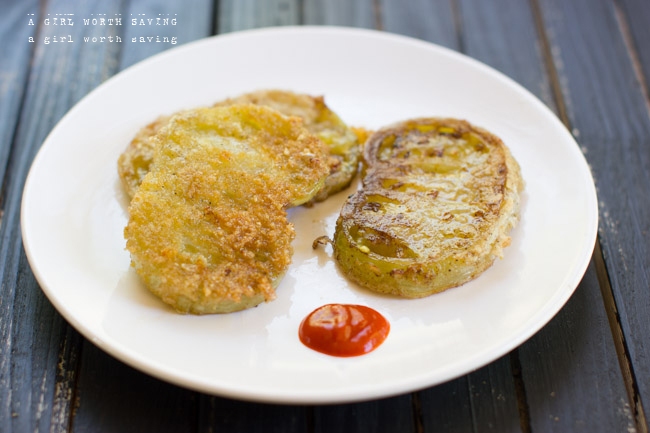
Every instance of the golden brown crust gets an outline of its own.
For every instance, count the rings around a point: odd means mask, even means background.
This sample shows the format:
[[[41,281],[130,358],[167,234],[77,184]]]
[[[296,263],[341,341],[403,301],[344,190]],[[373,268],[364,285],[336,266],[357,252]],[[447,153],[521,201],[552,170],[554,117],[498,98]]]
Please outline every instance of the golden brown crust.
[[[311,201],[322,201],[331,195],[349,186],[352,180],[356,175],[361,154],[361,142],[357,133],[343,122],[340,117],[327,106],[322,96],[314,96],[282,90],[271,89],[251,92],[219,102],[215,105],[223,105],[243,103],[251,103],[270,107],[285,115],[299,117],[303,119],[306,129],[323,141],[328,148],[329,154],[328,164],[330,168],[330,172],[324,186]]]
[[[218,102],[214,106],[221,106],[237,104],[251,104],[267,106],[287,116],[293,116],[301,118],[306,129],[324,142],[328,149],[327,163],[330,171],[322,187],[308,202],[321,201],[348,186],[356,175],[361,153],[359,136],[365,137],[363,130],[355,131],[347,126],[326,104],[323,97],[300,94],[282,90],[262,90],[244,94]],[[171,116],[162,116],[140,130],[118,160],[118,173],[129,198],[133,196],[152,162],[154,153],[152,137],[168,122]]]
[[[303,128],[299,119],[286,117],[266,107],[237,105],[228,107],[204,108],[187,111],[175,116],[155,135],[155,161],[136,192],[129,207],[129,221],[124,233],[134,266],[149,290],[180,312],[199,314],[231,312],[251,307],[275,297],[274,288],[290,264],[294,231],[286,216],[285,207],[313,195],[313,190],[322,184],[327,173],[326,150],[321,142]]]
[[[167,124],[171,116],[160,116],[154,121],[139,130],[128,146],[118,159],[118,174],[125,191],[129,197],[133,197],[142,180],[148,171],[153,160],[154,152],[154,146],[151,139],[161,128]]]
[[[456,119],[424,118],[410,120],[379,130],[369,138],[364,149],[366,169],[362,189],[348,199],[341,212],[334,237],[335,257],[348,276],[361,285],[375,291],[409,297],[422,297],[462,284],[474,278],[490,266],[510,242],[509,233],[518,220],[519,196],[523,183],[518,165],[500,139],[487,131]]]

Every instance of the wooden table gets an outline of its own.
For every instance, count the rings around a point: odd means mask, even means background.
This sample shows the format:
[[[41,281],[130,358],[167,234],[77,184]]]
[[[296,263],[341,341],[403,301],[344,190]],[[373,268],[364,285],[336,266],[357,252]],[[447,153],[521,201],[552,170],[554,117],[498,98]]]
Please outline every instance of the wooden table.
[[[374,432],[515,432],[647,432],[649,425],[643,409],[650,404],[650,232],[650,92],[650,2],[642,0],[266,0],[115,1],[7,0],[0,3],[0,269],[0,432],[138,432],[233,431],[318,432],[345,431]],[[598,241],[587,273],[568,303],[543,329],[511,353],[476,371],[436,387],[377,401],[320,406],[290,406],[244,402],[203,394],[171,385],[134,370],[99,350],[64,321],[40,290],[25,257],[19,225],[22,188],[32,159],[48,133],[67,110],[96,86],[129,65],[165,49],[211,35],[256,27],[322,24],[372,28],[416,37],[465,53],[512,77],[553,109],[578,142],[591,167],[598,191],[600,218]],[[119,37],[126,41],[136,34],[132,26],[53,26],[53,18],[66,19],[66,15],[171,14],[180,23],[165,35],[177,37],[176,43],[66,44],[60,38]]]

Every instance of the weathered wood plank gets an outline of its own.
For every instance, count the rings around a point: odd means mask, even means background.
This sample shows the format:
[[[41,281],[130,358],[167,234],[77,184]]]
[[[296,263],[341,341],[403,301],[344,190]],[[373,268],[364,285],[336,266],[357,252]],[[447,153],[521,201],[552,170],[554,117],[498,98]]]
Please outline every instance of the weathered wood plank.
[[[379,0],[377,14],[380,21],[379,27],[384,30],[418,38],[457,50],[462,50],[462,40],[461,29],[458,25],[454,2],[442,0],[431,1],[425,0],[413,0],[406,5],[402,0]]]
[[[536,94],[552,108],[554,107],[549,82],[546,76],[536,32],[532,13],[526,3],[507,1],[492,2],[488,5],[460,0],[455,11],[457,15],[456,21],[459,28],[458,46],[466,53],[500,70],[510,76]],[[608,329],[605,314],[597,303],[593,307],[594,311],[603,312],[590,322],[598,325],[597,331],[589,335],[590,341],[600,342],[603,331],[608,338]],[[609,393],[599,400],[603,404],[608,405],[619,397],[625,398],[620,373],[617,380],[608,389]],[[598,384],[600,373],[594,371],[571,376],[577,384]],[[509,415],[498,417],[496,421],[517,421],[515,407],[511,405],[507,409]],[[425,428],[428,424],[445,425],[455,425],[439,419],[429,420],[425,417]],[[493,423],[477,422],[474,418],[473,430],[482,430]],[[510,422],[507,427],[502,425],[498,430],[502,431],[510,429],[518,430],[520,426],[518,422]],[[597,302],[601,302],[599,294],[597,281],[594,280],[590,290],[595,293]],[[505,381],[508,395],[514,400],[514,392],[509,381]],[[411,16],[408,20],[407,28],[418,28],[417,23]],[[503,378],[510,375],[506,368],[501,368],[496,374]],[[613,345],[611,337],[604,340],[611,353]],[[528,359],[524,357],[522,369],[533,368],[534,364],[527,365]],[[572,359],[569,353],[565,353],[562,362],[571,363]],[[569,401],[565,399],[557,405],[575,405],[576,401]],[[536,343],[530,342],[525,347],[536,348]],[[619,422],[623,421],[613,414],[611,419]],[[615,365],[615,358],[610,356],[609,363]],[[460,419],[464,419],[462,410],[457,412]],[[427,407],[427,399],[423,397],[423,408]],[[494,27],[504,31],[491,32]],[[552,338],[562,338],[556,332]],[[479,403],[471,399],[470,403]],[[570,418],[563,421],[570,423]],[[571,344],[579,344],[572,340]],[[524,420],[525,428],[528,421]],[[565,387],[571,386],[568,382]]]
[[[0,235],[2,239],[0,254],[3,259],[0,270],[2,284],[3,362],[2,375],[3,399],[2,426],[7,431],[66,431],[72,406],[70,399],[76,368],[79,337],[70,330],[41,292],[27,263],[22,246],[19,223],[22,188],[33,157],[51,128],[79,95],[94,86],[96,75],[90,71],[78,80],[74,81],[75,65],[64,60],[68,55],[74,57],[82,49],[81,45],[69,42],[71,29],[45,24],[44,19],[59,13],[71,13],[66,3],[51,2],[50,8],[41,11],[36,4],[31,4],[37,30],[34,45],[26,49],[27,41],[15,41],[23,49],[34,50],[29,78],[19,119],[20,123],[12,142],[12,148],[4,190],[4,215]],[[74,82],[77,87],[70,89],[69,82]],[[16,35],[24,34],[18,29]]]
[[[80,336],[66,326],[37,288],[22,252],[18,230],[18,210],[21,185],[34,152],[59,117],[77,100],[120,68],[160,50],[149,44],[131,51],[110,45],[41,46],[37,48],[32,76],[22,112],[21,127],[15,134],[16,153],[11,157],[9,182],[4,186],[6,214],[0,232],[2,239],[2,294],[0,304],[3,351],[0,384],[3,404],[0,423],[16,431],[37,430],[65,431],[72,407],[64,394],[77,392],[79,410],[72,423],[75,431],[98,430],[98,422],[105,422],[103,431],[156,430],[207,430],[266,431],[274,427],[279,431],[328,431],[334,426],[357,426],[354,415],[366,421],[389,416],[397,418],[369,426],[377,431],[423,426],[428,431],[474,430],[517,431],[513,386],[507,357],[463,378],[417,394],[422,407],[422,420],[414,417],[411,396],[366,403],[316,408],[251,404],[200,395],[163,383],[132,370],[85,342],[79,377],[76,369]],[[538,67],[538,47],[528,42],[532,34],[529,21],[512,22],[519,12],[474,4],[467,1],[418,4],[417,10],[398,1],[376,2],[381,7],[370,10],[369,2],[346,4],[341,9],[333,3],[279,2],[256,9],[253,2],[224,1],[215,19],[221,32],[268,25],[307,23],[371,26],[381,17],[380,27],[461,49],[509,74],[552,105],[542,67]],[[618,416],[596,415],[586,424],[581,423],[587,410],[574,412],[577,395],[599,394],[586,408],[598,412],[617,392],[617,369],[607,346],[608,338],[598,304],[597,284],[592,269],[566,308],[549,326],[519,350],[531,412],[533,430],[552,431],[567,427],[596,426],[595,431],[629,426],[623,394]],[[600,153],[595,164],[599,175],[617,167],[615,175],[603,177],[606,181],[624,179],[626,184],[646,185],[647,177],[641,170],[647,162],[646,125],[638,126],[637,100],[625,92],[623,107],[633,117],[619,129],[607,122],[603,136],[593,126],[599,122],[587,119],[589,94],[575,81],[590,64],[600,67],[605,58],[592,59],[579,52],[581,28],[570,31],[569,43],[558,44],[552,32],[554,52],[563,81],[572,124],[589,155]],[[634,292],[647,288],[641,269],[648,269],[643,233],[647,233],[647,201],[632,209],[632,216],[611,208],[631,202],[635,196],[628,194],[613,201],[614,187],[608,187],[606,228],[600,227],[609,267],[623,274],[627,263],[639,272],[631,276],[614,273],[613,286]],[[584,19],[575,12],[567,14],[552,0],[542,3],[547,28],[555,32]],[[606,89],[597,99],[597,119],[620,107],[602,108],[616,93],[617,68],[594,73]],[[639,340],[647,327],[643,317],[630,314],[648,306],[643,304],[633,309],[626,304],[622,315],[629,321],[626,336],[635,328]],[[632,154],[608,163],[606,158],[617,157],[617,133],[629,126],[634,133],[623,137],[623,144]],[[74,6],[74,13],[111,13],[116,9],[101,4]],[[568,365],[569,384],[579,384],[575,393],[553,372]],[[75,37],[104,34],[106,28],[75,29]],[[634,77],[624,67],[623,90],[634,88]],[[642,341],[632,341],[635,357],[645,356]],[[57,12],[70,3],[53,2],[46,11]],[[594,353],[587,350],[596,336],[603,341]],[[148,12],[133,4],[122,14]],[[630,221],[633,225],[621,239],[617,231]],[[643,366],[635,365],[637,380],[645,380]],[[562,340],[561,359],[554,359],[547,354],[558,354],[557,343]],[[513,27],[505,32],[490,32],[491,26]],[[632,173],[625,173],[622,164],[632,160]],[[605,379],[607,385],[587,381],[583,377]],[[131,427],[128,417],[118,418],[125,411],[135,418]],[[44,29],[40,36],[53,35],[54,29]],[[56,56],[78,59],[67,64]],[[453,408],[451,413],[439,410],[444,404]],[[189,28],[179,20],[179,32]],[[643,254],[641,260],[632,256],[637,250]],[[610,424],[595,425],[602,417]],[[70,385],[78,379],[76,392]],[[602,23],[595,19],[588,27]],[[575,10],[582,12],[585,1]],[[137,407],[140,399],[149,402]],[[7,102],[15,111],[15,102]],[[3,126],[0,133],[9,134]]]
[[[163,432],[191,431],[195,429],[199,394],[161,381],[136,371],[99,350],[88,341],[84,341],[82,356],[75,392],[75,412],[71,423],[72,431],[77,432],[109,431],[122,432],[156,431]],[[83,53],[75,60],[80,64],[109,64],[113,67],[101,76],[101,80],[138,61],[165,50],[209,35],[211,26],[212,6],[210,2],[198,0],[181,6],[177,4],[146,1],[128,3],[127,9],[114,9],[100,4],[85,12],[97,17],[121,19],[121,25],[98,25],[88,29],[93,32],[91,37],[120,37],[121,42],[103,43],[110,51],[94,54],[95,58],[88,57]],[[149,25],[148,19],[157,20],[168,18],[167,25]],[[77,7],[78,15],[84,13],[83,9]],[[144,20],[145,25],[140,25],[140,20]],[[134,26],[131,19],[137,19]],[[176,19],[174,26],[172,18]]]
[[[200,420],[199,431],[218,432],[222,431],[235,433],[254,432],[264,433],[268,432],[275,433],[294,433],[312,431],[310,427],[312,421],[309,408],[298,406],[263,404],[244,402],[218,397],[203,397],[199,408]]]
[[[506,356],[485,367],[458,379],[420,392],[423,432],[454,432],[458,431],[473,432],[495,431],[500,432],[513,432],[520,431],[520,422],[517,404],[517,398],[512,378],[509,357]]]
[[[622,0],[615,3],[615,7],[620,5],[620,9],[619,22],[621,26],[621,30],[629,47],[628,51],[633,61],[637,62],[638,72],[642,81],[639,83],[648,103],[650,103],[650,90],[648,87],[650,80],[650,25],[650,8],[646,2],[642,0]]]
[[[10,350],[3,360],[10,368],[3,396],[3,406],[9,409],[9,417],[0,419],[4,431],[66,431],[72,406],[69,397],[72,393],[74,378],[74,370],[77,360],[75,354],[79,346],[79,340],[74,333],[68,333],[69,329],[42,294],[31,273],[23,271],[27,266],[25,255],[20,253],[18,262],[20,270],[15,281],[15,296],[12,315],[13,327],[11,334],[7,341]],[[39,318],[38,326],[32,327],[27,325],[35,316]],[[58,368],[59,363],[64,363],[73,371]]]
[[[304,0],[302,24],[311,25],[323,25],[350,26],[366,28],[375,28],[377,25],[377,13],[373,0],[359,0],[355,1],[343,0],[320,1],[318,0]]]
[[[564,2],[552,0],[540,0],[546,33],[550,35],[552,50],[563,85],[561,89],[566,102],[569,121],[586,153],[598,188],[600,207],[600,241],[629,356],[636,382],[630,385],[633,394],[638,389],[639,402],[647,407],[650,403],[650,346],[645,336],[650,326],[650,297],[649,286],[650,254],[647,241],[650,228],[650,197],[647,193],[647,186],[650,182],[650,120],[644,95],[625,43],[614,2],[605,1],[584,1]],[[648,429],[647,423],[642,418],[639,428]]]
[[[27,91],[20,116],[20,125],[12,142],[13,151],[10,158],[7,181],[3,186],[5,192],[3,225],[1,229],[2,245],[0,252],[3,260],[0,272],[2,283],[2,316],[4,340],[3,357],[3,386],[10,389],[3,393],[3,408],[8,408],[10,418],[3,418],[3,426],[12,431],[33,431],[42,430],[63,431],[67,426],[71,407],[66,396],[70,391],[73,378],[58,366],[67,366],[74,372],[76,361],[75,354],[78,341],[74,333],[70,333],[65,324],[43,295],[35,281],[24,256],[20,234],[19,217],[22,187],[33,156],[52,126],[63,115],[71,98],[60,100],[58,91],[65,85],[65,78],[74,71],[65,67],[62,56],[74,50],[73,44],[61,42],[59,38],[69,36],[56,27],[43,25],[49,9],[42,14],[37,5],[28,3],[22,5],[30,8],[38,31],[34,36],[35,41],[31,47],[26,40],[14,41],[21,50],[34,50]],[[92,76],[78,83],[80,90]],[[15,35],[23,35],[22,30],[16,29]],[[26,19],[17,21],[27,26]],[[55,8],[66,5],[54,3]],[[70,11],[56,10],[65,13]]]
[[[608,324],[603,309],[595,269],[592,265],[573,296],[566,305],[551,322],[519,350],[530,413],[532,431],[557,432],[602,432],[627,431],[634,428],[634,420],[632,416]]]
[[[471,396],[469,391],[468,376],[464,376],[460,378],[420,392],[421,415],[422,431],[427,433],[432,432],[440,433],[451,432],[470,432],[474,431],[474,426],[472,421],[471,400]]]
[[[196,410],[198,397],[197,393],[174,386],[141,373],[119,362],[86,341],[83,351],[83,358],[74,401],[76,408],[70,431],[77,433],[102,431],[119,433],[140,432],[190,432],[196,429]]]
[[[314,410],[314,433],[324,433],[338,431],[365,433],[396,432],[416,432],[416,425],[419,421],[418,416],[414,411],[413,403],[411,395],[407,394],[401,396],[366,402],[349,404],[317,407]]]
[[[8,167],[17,122],[28,76],[29,65],[33,52],[33,46],[29,41],[29,37],[35,37],[36,25],[29,26],[30,13],[35,24],[39,19],[37,1],[15,2],[4,10],[6,23],[0,29],[0,58],[4,59],[0,66],[0,178],[2,182],[0,189],[0,274],[0,375],[0,426],[9,431],[18,431],[22,428],[33,430],[34,424],[29,418],[29,402],[23,398],[31,393],[31,380],[29,372],[17,371],[15,360],[19,359],[23,360],[29,357],[25,348],[21,354],[13,355],[12,351],[22,342],[15,339],[17,325],[13,308],[18,276],[22,256],[16,253],[17,248],[16,219],[14,215],[13,202],[9,207],[9,218],[2,217],[9,201],[4,194],[16,189],[5,176],[8,168],[11,175],[14,171],[15,167]],[[19,389],[14,389],[15,384],[21,385]],[[19,401],[25,402],[20,406]]]
[[[217,12],[217,29],[218,33],[224,33],[262,27],[289,25],[297,25],[301,23],[301,3],[296,0],[270,0],[262,2],[254,0],[220,0]]]
[[[4,179],[9,157],[14,132],[29,70],[29,63],[33,53],[34,43],[30,43],[30,38],[35,38],[38,7],[36,0],[21,2],[13,2],[3,13],[4,24],[0,28],[0,38],[3,42],[0,46],[0,56],[3,60],[0,64],[0,179]],[[0,205],[4,202],[0,194]],[[2,220],[0,212],[0,224]]]
[[[596,399],[590,395],[593,404],[600,409],[611,408],[626,398],[622,377],[618,370],[613,342],[604,310],[597,279],[592,278],[582,283],[582,290],[591,293],[589,297],[573,299],[566,308],[574,314],[569,315],[565,312],[555,319],[554,323],[569,327],[572,319],[583,323],[588,332],[578,336],[548,325],[535,337],[518,349],[527,398],[526,405],[532,409],[524,423],[529,422],[534,431],[542,425],[541,432],[553,427],[559,431],[571,430],[582,425],[588,425],[592,430],[602,425],[626,427],[627,420],[620,417],[616,410],[603,410],[586,421],[578,409],[586,395],[580,398],[573,392],[599,386],[603,389]],[[460,2],[461,23],[464,29],[463,38],[466,53],[487,63],[510,76],[539,97],[552,109],[556,109],[549,79],[543,60],[543,49],[538,42],[534,16],[527,3],[510,1],[497,1],[483,8],[469,2]],[[592,358],[585,354],[586,359],[576,358],[575,348],[584,346],[586,340],[591,347],[599,347],[599,356]],[[549,408],[564,412],[551,425],[540,407]],[[554,400],[548,400],[544,384],[561,391],[554,391]],[[602,376],[608,372],[613,374],[605,387],[601,385]],[[577,362],[591,365],[589,369],[574,369]],[[574,373],[566,377],[559,377],[556,372],[570,370]],[[562,340],[562,345],[555,345],[552,350],[545,345]],[[539,366],[553,364],[555,369],[546,371]],[[489,32],[493,28],[501,28],[502,32]]]
[[[496,0],[489,3],[466,0],[459,0],[458,6],[459,24],[462,30],[463,52],[468,55],[489,65],[512,78],[539,98],[553,110],[555,105],[549,81],[543,62],[542,48],[539,42],[533,14],[528,3],[515,0]]]
[[[124,17],[122,31],[123,46],[120,59],[120,69],[123,69],[143,59],[168,49],[211,35],[213,15],[214,15],[212,0],[192,0],[181,3],[163,2],[152,0],[142,0],[129,3],[122,16]]]

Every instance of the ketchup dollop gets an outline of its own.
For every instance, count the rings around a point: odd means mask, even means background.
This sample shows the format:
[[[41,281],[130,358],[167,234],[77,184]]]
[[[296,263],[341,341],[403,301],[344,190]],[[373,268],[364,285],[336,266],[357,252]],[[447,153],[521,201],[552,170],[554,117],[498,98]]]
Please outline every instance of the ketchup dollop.
[[[373,309],[362,305],[338,304],[328,304],[318,308],[309,314],[302,322],[299,329],[299,337],[302,343],[314,350],[331,356],[348,357],[363,355],[373,350],[383,343],[390,331],[390,324],[382,315]]]

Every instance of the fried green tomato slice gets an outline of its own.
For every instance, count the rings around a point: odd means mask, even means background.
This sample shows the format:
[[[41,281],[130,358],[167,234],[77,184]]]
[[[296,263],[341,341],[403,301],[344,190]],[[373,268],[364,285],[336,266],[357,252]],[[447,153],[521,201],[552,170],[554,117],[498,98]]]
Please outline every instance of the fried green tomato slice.
[[[333,242],[335,258],[344,272],[356,283],[373,291],[411,298],[424,297],[470,281],[486,270],[510,243],[509,233],[519,219],[519,195],[523,185],[519,167],[502,141],[491,133],[461,120],[441,118],[421,118],[407,121],[379,130],[368,139],[364,152],[366,171],[360,190],[348,198],[337,221]]]
[[[218,102],[216,106],[239,104],[251,104],[268,106],[285,115],[300,117],[308,131],[319,138],[327,147],[329,173],[321,189],[316,192],[309,202],[323,201],[331,195],[347,187],[356,175],[361,155],[359,133],[346,125],[337,114],[326,105],[323,98],[280,90],[263,90],[244,94]],[[139,131],[118,159],[118,174],[129,197],[133,196],[152,162],[154,153],[152,137],[172,116],[162,116]]]
[[[154,161],[129,204],[129,221],[123,232],[134,269],[150,291],[181,313],[206,314],[238,311],[274,299],[276,287],[291,261],[294,230],[287,218],[286,207],[313,195],[313,191],[320,188],[327,174],[327,151],[321,142],[302,127],[300,119],[287,117],[269,108],[251,105],[205,108],[187,111],[174,116],[153,138],[155,151]]]
[[[333,194],[349,186],[357,172],[361,154],[361,145],[357,134],[333,111],[326,104],[323,96],[314,96],[282,90],[260,90],[222,101],[217,105],[224,105],[236,103],[251,103],[270,107],[288,116],[296,116],[302,118],[307,129],[323,141],[327,147],[329,152],[328,164],[331,169],[323,187],[311,201],[322,201]]]

